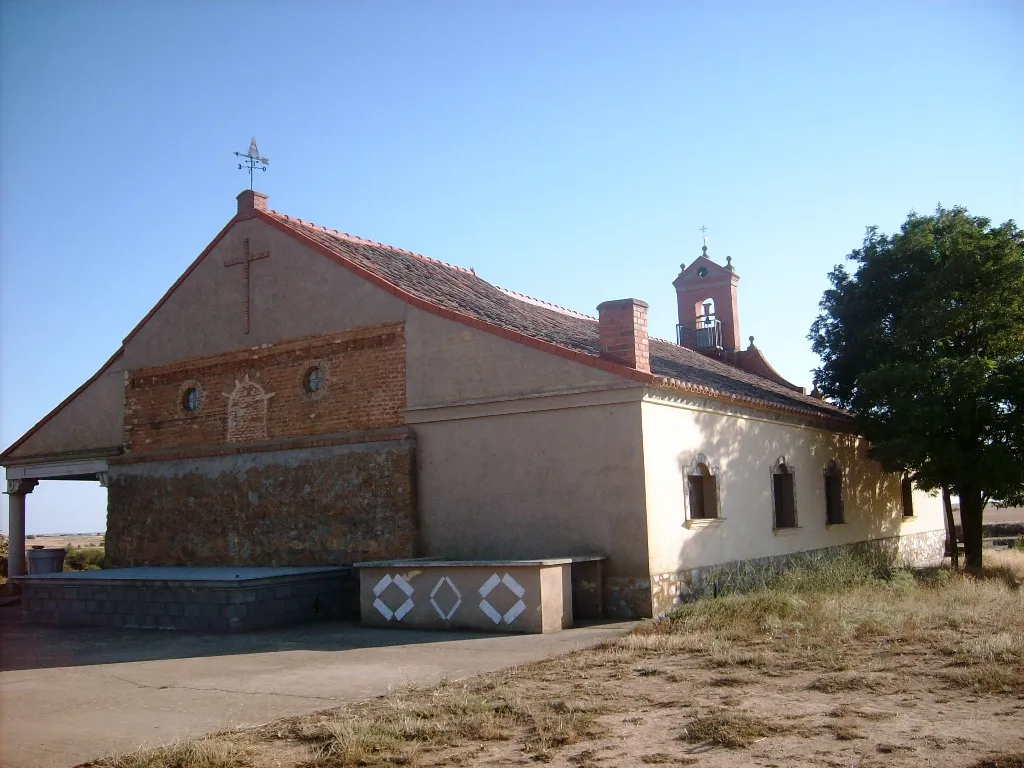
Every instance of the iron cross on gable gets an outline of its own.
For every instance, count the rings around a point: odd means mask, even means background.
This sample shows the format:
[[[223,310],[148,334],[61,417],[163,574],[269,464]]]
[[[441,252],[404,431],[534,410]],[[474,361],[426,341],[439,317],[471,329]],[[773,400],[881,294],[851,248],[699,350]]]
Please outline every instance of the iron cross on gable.
[[[249,237],[243,239],[243,255],[229,259],[224,262],[225,267],[241,264],[243,265],[244,305],[244,333],[248,334],[250,330],[250,262],[270,257],[270,250],[251,253]]]

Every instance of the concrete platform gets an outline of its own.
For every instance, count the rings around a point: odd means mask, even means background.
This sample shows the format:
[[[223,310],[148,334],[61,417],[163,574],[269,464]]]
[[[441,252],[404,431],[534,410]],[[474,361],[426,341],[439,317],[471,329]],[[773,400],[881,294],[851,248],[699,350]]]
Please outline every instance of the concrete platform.
[[[23,618],[26,622],[72,626],[106,626],[225,632],[245,631],[327,618],[350,618],[356,610],[355,579],[352,569],[336,567],[270,567],[266,568],[208,567],[142,567],[91,571],[38,574],[12,579],[22,591]]]
[[[22,624],[17,609],[0,609],[0,764],[8,768],[61,768],[120,751],[161,744],[236,726],[256,725],[278,718],[330,708],[381,695],[406,684],[430,685],[444,679],[459,679],[566,652],[621,636],[633,626],[633,622],[589,626],[546,635],[489,635],[417,631],[392,632],[362,627],[355,623],[331,621],[290,628],[229,635],[188,632],[166,633],[98,627],[55,627]]]

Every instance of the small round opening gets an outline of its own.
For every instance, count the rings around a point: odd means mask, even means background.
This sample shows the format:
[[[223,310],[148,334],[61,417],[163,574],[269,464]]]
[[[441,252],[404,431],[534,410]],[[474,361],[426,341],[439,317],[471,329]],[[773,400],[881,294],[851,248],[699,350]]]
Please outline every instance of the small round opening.
[[[306,376],[305,385],[306,392],[315,393],[321,389],[324,379],[322,371],[318,365],[309,370]]]
[[[698,269],[697,273],[698,277],[703,278],[707,276],[708,272],[707,268],[702,266]]]
[[[198,410],[199,406],[199,393],[196,387],[191,387],[185,391],[182,401],[182,405],[185,411],[190,413]]]

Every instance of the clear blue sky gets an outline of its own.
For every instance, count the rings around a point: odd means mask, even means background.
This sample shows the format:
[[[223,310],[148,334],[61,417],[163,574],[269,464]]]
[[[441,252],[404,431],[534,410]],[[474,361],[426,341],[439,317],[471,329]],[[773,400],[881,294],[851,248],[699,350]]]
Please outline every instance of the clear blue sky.
[[[234,213],[234,196],[248,184],[231,155],[255,135],[271,169],[256,180],[276,210],[468,267],[493,283],[592,314],[602,300],[632,296],[649,301],[651,333],[670,339],[676,322],[672,278],[700,252],[700,225],[707,225],[712,257],[733,256],[740,282],[740,326],[785,376],[808,387],[815,360],[806,339],[829,269],[860,243],[867,224],[893,231],[910,211],[958,204],[993,219],[1024,218],[1024,5],[1017,2],[683,3],[294,3],[8,2],[0,7],[0,443],[7,447],[91,374]],[[105,495],[96,484],[48,482],[28,497],[28,532],[93,531],[105,528]]]

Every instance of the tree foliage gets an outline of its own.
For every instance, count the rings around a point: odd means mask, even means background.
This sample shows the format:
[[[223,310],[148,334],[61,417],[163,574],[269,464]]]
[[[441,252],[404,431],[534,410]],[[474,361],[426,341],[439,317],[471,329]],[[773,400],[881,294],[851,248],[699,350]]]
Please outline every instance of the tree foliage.
[[[948,487],[960,497],[968,565],[981,566],[981,511],[988,500],[1014,502],[1024,497],[1024,235],[1011,220],[995,228],[988,219],[971,216],[964,208],[940,209],[930,216],[910,215],[898,233],[887,236],[870,227],[860,248],[848,255],[855,269],[838,266],[830,273],[831,288],[825,292],[809,337],[822,360],[815,377],[824,395],[854,413],[861,431],[871,442],[870,454],[888,471],[909,473],[924,490]]]

